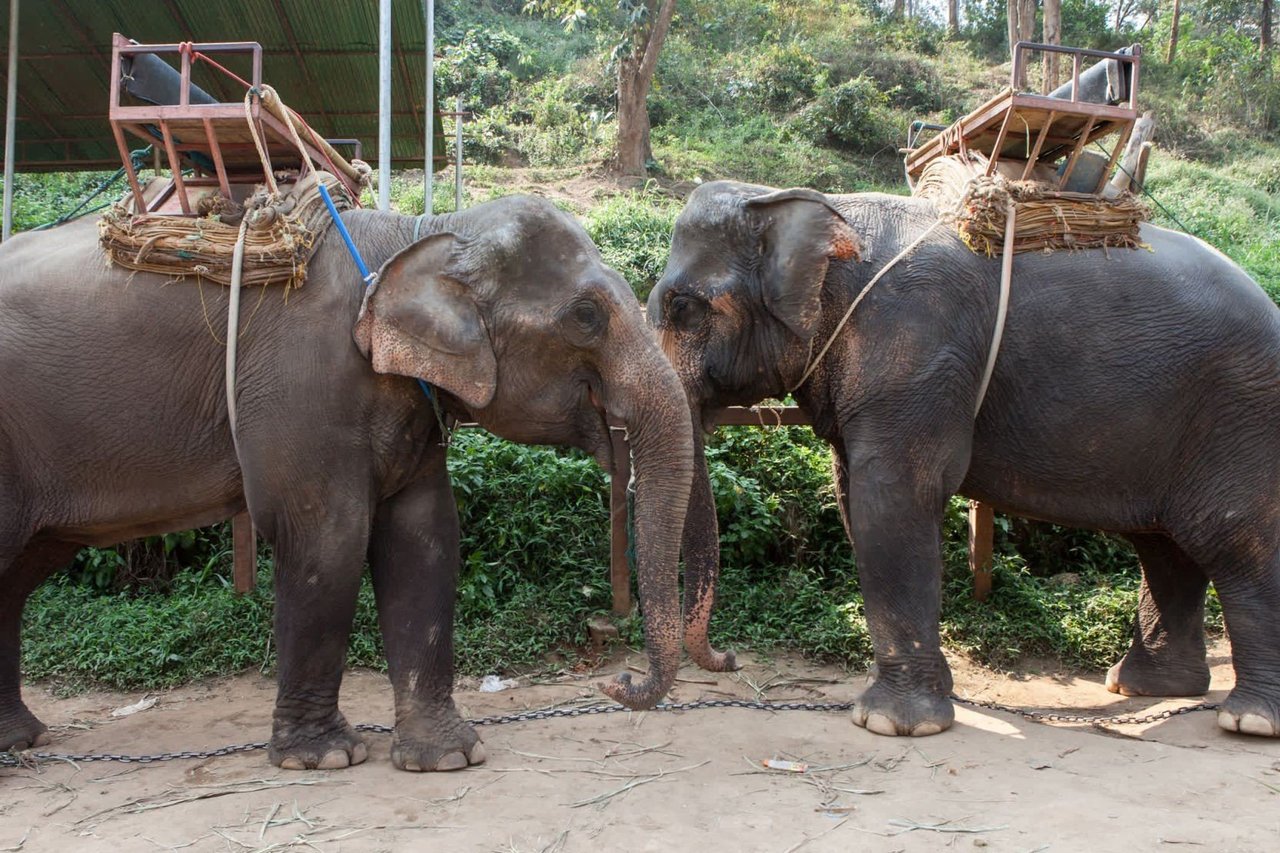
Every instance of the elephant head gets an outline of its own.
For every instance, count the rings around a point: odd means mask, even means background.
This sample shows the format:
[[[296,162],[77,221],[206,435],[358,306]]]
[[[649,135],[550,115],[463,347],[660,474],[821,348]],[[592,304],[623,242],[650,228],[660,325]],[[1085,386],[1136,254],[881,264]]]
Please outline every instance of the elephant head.
[[[681,635],[677,583],[678,542],[669,533],[684,520],[692,470],[692,436],[680,382],[647,328],[633,292],[619,275],[605,265],[586,232],[570,217],[542,199],[510,196],[432,222],[439,230],[403,249],[384,264],[353,331],[356,343],[378,372],[420,378],[450,394],[475,421],[500,437],[524,443],[571,445],[592,453],[608,469],[612,453],[607,416],[616,417],[626,425],[635,461],[637,569],[650,666],[648,677],[636,685],[625,675],[603,688],[607,694],[631,708],[651,707],[670,689],[679,663]]]
[[[668,265],[647,303],[648,318],[682,381],[692,415],[695,449],[694,483],[683,539],[685,565],[685,643],[691,657],[703,667],[719,672],[734,667],[733,654],[712,651],[707,641],[719,564],[718,525],[703,449],[702,432],[713,429],[717,412],[730,405],[748,405],[790,392],[804,372],[810,353],[817,350],[822,288],[831,262],[858,258],[859,240],[841,215],[822,194],[806,189],[773,190],[730,182],[712,182],[695,189],[676,222]]]

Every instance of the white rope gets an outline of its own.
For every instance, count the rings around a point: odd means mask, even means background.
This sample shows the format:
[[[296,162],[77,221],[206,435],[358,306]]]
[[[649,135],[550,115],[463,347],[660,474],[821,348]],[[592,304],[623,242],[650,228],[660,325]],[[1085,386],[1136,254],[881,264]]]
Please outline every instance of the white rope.
[[[261,95],[256,89],[251,89],[246,93],[244,104],[246,118],[250,132],[261,161],[267,186],[273,195],[278,194],[278,188],[275,180],[271,161],[257,128],[252,111],[252,100],[256,95],[261,101]]]
[[[226,391],[228,418],[234,444],[237,443],[237,414],[235,396],[235,384],[241,284],[245,241],[248,222],[248,215],[241,220],[236,244],[233,252],[227,327],[226,376]]]
[[[903,249],[875,274],[859,293],[838,323],[827,341],[817,355],[811,361],[801,377],[787,392],[792,393],[804,384],[833,344],[838,335],[852,315],[858,305],[872,288],[887,272],[908,255],[934,230],[942,224],[942,220],[938,220]]]
[[[1007,209],[999,299],[994,332],[986,364],[974,408],[975,420],[983,403],[994,368],[1001,343],[1006,320],[1011,285],[1012,265],[1014,250],[1016,211],[1016,204],[1010,199]]]

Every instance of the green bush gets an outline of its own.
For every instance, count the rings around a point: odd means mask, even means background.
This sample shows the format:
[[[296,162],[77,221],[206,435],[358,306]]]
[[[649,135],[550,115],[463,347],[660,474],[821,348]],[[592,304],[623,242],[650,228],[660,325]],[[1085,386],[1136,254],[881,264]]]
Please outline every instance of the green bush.
[[[805,42],[793,41],[771,47],[753,61],[739,91],[754,96],[756,102],[775,112],[788,112],[811,100],[826,84],[826,67],[813,56],[811,48]]]
[[[459,43],[443,47],[443,55],[437,63],[435,72],[440,92],[447,96],[461,95],[468,109],[484,109],[503,103],[511,97],[516,85],[516,75],[512,69],[517,66],[524,47],[518,38],[500,29],[488,28],[468,28]]]
[[[642,302],[646,300],[665,267],[669,251],[670,236],[680,207],[679,203],[646,193],[631,193],[611,197],[591,209],[583,219],[584,227],[598,247],[605,263],[622,274]]]
[[[854,151],[871,152],[887,147],[893,148],[896,131],[887,110],[888,98],[872,78],[862,75],[824,90],[788,124],[788,136],[818,145],[826,145]]]

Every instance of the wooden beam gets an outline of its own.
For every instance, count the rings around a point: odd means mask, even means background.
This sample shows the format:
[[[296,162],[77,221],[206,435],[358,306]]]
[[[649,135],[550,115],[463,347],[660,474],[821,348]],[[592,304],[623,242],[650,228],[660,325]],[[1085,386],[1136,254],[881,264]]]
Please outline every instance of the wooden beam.
[[[246,510],[232,517],[233,556],[233,576],[235,593],[244,594],[252,591],[256,584],[256,535],[251,516]]]
[[[992,581],[993,533],[993,512],[990,505],[971,499],[968,512],[969,526],[969,565],[973,578],[974,587],[973,596],[977,601],[985,601],[990,593]]]

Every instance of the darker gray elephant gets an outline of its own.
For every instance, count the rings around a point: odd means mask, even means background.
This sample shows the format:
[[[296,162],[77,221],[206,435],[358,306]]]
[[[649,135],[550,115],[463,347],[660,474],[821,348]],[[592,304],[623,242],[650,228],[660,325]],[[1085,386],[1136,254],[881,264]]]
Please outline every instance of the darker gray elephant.
[[[696,424],[711,423],[718,409],[791,393],[833,448],[838,497],[854,547],[876,663],[876,678],[857,706],[853,722],[884,734],[932,734],[952,725],[951,675],[939,647],[940,525],[949,496],[960,493],[1020,515],[1121,534],[1135,544],[1144,574],[1132,647],[1107,677],[1111,690],[1137,695],[1196,695],[1208,687],[1203,626],[1205,591],[1211,580],[1220,596],[1233,649],[1236,685],[1219,712],[1219,724],[1229,730],[1276,736],[1280,729],[1280,311],[1241,269],[1195,238],[1144,225],[1145,249],[1024,254],[1015,258],[1007,325],[986,398],[975,416],[997,314],[1001,262],[970,253],[926,200],[871,194],[834,196],[721,182],[699,186],[676,222],[669,265],[648,303],[649,317],[683,381]],[[685,534],[686,643],[693,658],[711,669],[732,666],[731,657],[711,651],[706,638],[718,560],[715,513],[697,432],[695,482]],[[853,308],[857,295],[903,250],[904,254]]]
[[[240,335],[236,435],[227,427],[222,344],[210,332],[226,324],[226,296],[209,288],[104,266],[92,221],[17,237],[0,249],[0,616],[0,751],[46,742],[45,728],[20,701],[18,633],[27,594],[80,548],[217,522],[246,507],[274,551],[279,688],[269,757],[284,768],[339,767],[364,760],[366,749],[338,710],[338,693],[362,565],[370,563],[395,699],[394,763],[410,770],[455,769],[483,760],[483,747],[453,706],[452,631],[460,536],[438,416],[415,380],[434,384],[444,409],[514,441],[574,445],[610,462],[608,414],[627,423],[635,459],[638,572],[650,661],[650,675],[634,684],[623,678],[605,691],[630,707],[650,707],[668,690],[678,668],[681,638],[676,569],[678,543],[665,533],[684,518],[692,464],[692,440],[681,386],[636,309],[634,295],[572,219],[541,199],[511,197],[425,222],[427,236],[414,243],[414,218],[367,210],[342,214],[364,256],[382,275],[363,310],[360,278],[333,229],[317,248],[305,287],[288,294],[270,287]]]

